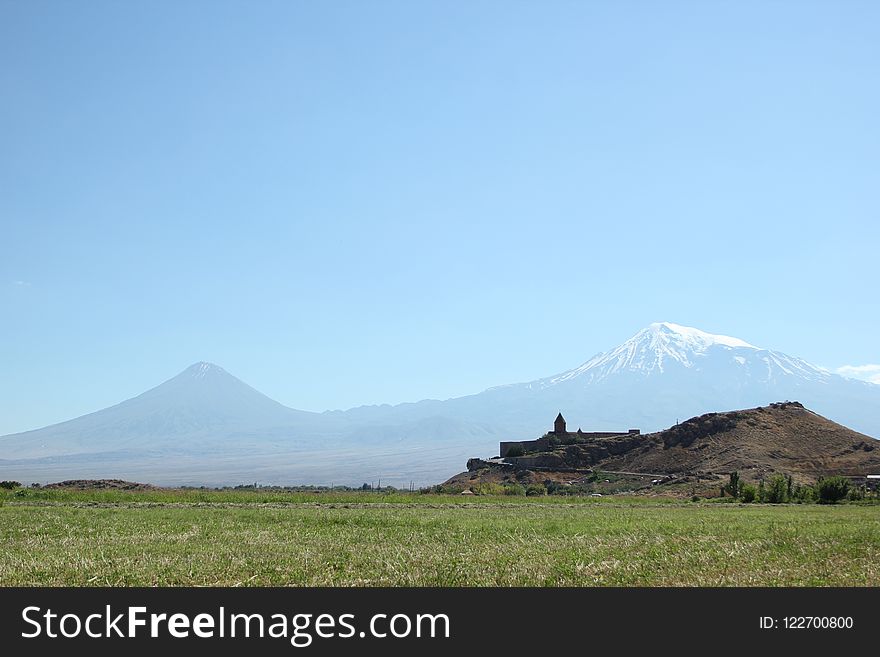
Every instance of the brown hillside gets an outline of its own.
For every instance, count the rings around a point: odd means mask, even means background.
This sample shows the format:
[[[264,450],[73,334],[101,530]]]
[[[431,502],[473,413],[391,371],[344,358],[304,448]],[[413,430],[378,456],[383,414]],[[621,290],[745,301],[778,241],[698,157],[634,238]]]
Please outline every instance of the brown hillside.
[[[750,478],[762,477],[773,472],[789,473],[798,479],[811,481],[831,474],[858,475],[880,472],[880,442],[829,420],[805,408],[799,402],[786,402],[759,408],[698,416],[662,432],[644,436],[643,444],[620,455],[605,459],[600,466],[605,469],[660,472],[673,474],[705,472],[724,473],[737,470]]]
[[[799,402],[783,402],[759,408],[701,415],[658,433],[593,440],[587,443],[556,447],[555,450],[506,459],[517,469],[528,468],[539,480],[547,472],[594,469],[609,472],[673,475],[676,480],[713,478],[737,470],[746,480],[757,480],[775,472],[790,475],[797,481],[808,483],[829,475],[860,475],[880,473],[880,442],[829,420],[805,408]]]

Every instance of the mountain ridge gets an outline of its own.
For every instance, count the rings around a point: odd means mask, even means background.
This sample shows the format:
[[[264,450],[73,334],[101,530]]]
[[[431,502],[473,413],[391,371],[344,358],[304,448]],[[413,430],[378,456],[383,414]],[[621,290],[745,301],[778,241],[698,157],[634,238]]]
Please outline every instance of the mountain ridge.
[[[314,477],[313,483],[337,478],[335,472],[361,480],[378,471],[393,472],[408,484],[407,472],[419,471],[435,481],[458,468],[462,458],[487,453],[501,440],[529,439],[541,434],[558,409],[586,430],[614,430],[636,426],[649,433],[674,424],[678,419],[731,408],[753,407],[784,399],[798,399],[828,417],[869,435],[880,435],[880,386],[845,378],[778,351],[759,348],[741,339],[660,321],[646,327],[616,347],[600,353],[571,370],[530,382],[498,386],[464,397],[362,407],[318,413],[293,409],[270,398],[213,363],[200,361],[146,392],[107,408],[43,428],[0,437],[0,471],[19,472],[19,479],[42,478],[47,469],[61,470],[51,478],[78,478],[82,473],[64,470],[65,461],[85,463],[107,478],[145,479],[163,483],[153,472],[164,467],[162,455],[175,454],[177,469],[192,468],[192,483],[225,483],[253,479],[248,466],[273,477],[295,478]],[[132,474],[117,471],[120,463],[137,466]]]

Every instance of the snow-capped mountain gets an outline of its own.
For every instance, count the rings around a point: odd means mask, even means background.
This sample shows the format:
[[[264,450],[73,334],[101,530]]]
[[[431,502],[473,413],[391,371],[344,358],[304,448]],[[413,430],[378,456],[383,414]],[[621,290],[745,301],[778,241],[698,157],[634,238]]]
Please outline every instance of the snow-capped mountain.
[[[737,338],[707,333],[698,329],[666,322],[652,324],[612,350],[595,356],[579,367],[549,378],[537,381],[533,385],[544,387],[579,378],[586,383],[595,383],[621,372],[636,372],[644,376],[661,375],[668,370],[681,367],[699,370],[712,363],[729,363],[744,369],[758,377],[796,376],[813,381],[828,381],[832,374],[805,361],[776,351],[762,349]]]
[[[824,416],[870,436],[880,436],[880,386],[835,375],[798,358],[735,338],[665,322],[651,324],[618,346],[594,356],[576,368],[531,382],[500,386],[466,397],[317,413],[298,411],[279,404],[215,365],[199,362],[154,389],[107,409],[38,430],[0,437],[0,479],[43,481],[70,478],[120,477],[162,484],[226,484],[253,481],[280,483],[358,483],[377,479],[397,485],[434,483],[459,471],[468,456],[493,456],[500,440],[533,438],[547,430],[560,409],[573,429],[656,431],[701,413],[759,406],[782,400],[796,400]]]
[[[844,378],[783,352],[759,347],[739,338],[714,334],[668,322],[650,324],[615,348],[598,354],[576,368],[535,381],[492,389],[482,394],[516,402],[519,406],[570,409],[566,415],[577,423],[601,430],[638,427],[645,431],[661,430],[682,419],[708,412],[751,407],[782,400],[797,400],[827,417],[869,435],[880,436],[880,386]]]

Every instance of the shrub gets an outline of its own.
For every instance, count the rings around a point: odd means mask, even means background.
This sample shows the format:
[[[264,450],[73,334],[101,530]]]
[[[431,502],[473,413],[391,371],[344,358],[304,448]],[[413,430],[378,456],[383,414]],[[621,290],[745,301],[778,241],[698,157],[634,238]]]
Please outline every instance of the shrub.
[[[3,480],[5,481],[0,481],[0,488],[11,490],[14,489],[19,488],[23,485],[20,482],[8,480]]]
[[[757,496],[757,490],[755,486],[750,484],[741,484],[739,489],[740,493],[739,499],[744,503],[750,503],[754,502]]]
[[[546,495],[547,489],[541,484],[530,484],[526,489],[526,496],[541,496]]]
[[[818,483],[816,487],[820,503],[835,503],[843,499],[847,496],[850,487],[849,482],[846,478],[839,476],[834,476],[821,479]]]
[[[865,497],[865,491],[864,487],[851,487],[847,495],[847,499],[850,501],[862,501]]]
[[[799,503],[812,503],[816,501],[816,493],[813,486],[805,485],[795,485],[793,489],[792,498],[795,501]]]
[[[476,495],[501,495],[506,494],[504,488],[501,484],[490,482],[479,483],[477,486],[472,486],[471,489]]]
[[[520,445],[516,445],[509,448],[505,457],[519,457],[524,455],[524,448]]]
[[[504,495],[513,496],[526,496],[526,488],[520,484],[514,483],[504,484]]]

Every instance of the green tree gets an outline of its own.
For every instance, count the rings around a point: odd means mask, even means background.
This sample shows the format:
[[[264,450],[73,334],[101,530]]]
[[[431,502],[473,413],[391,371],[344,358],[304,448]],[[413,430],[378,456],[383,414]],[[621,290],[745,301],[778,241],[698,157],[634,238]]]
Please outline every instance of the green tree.
[[[799,503],[811,503],[815,502],[816,498],[815,488],[810,485],[794,485],[792,498]]]
[[[757,490],[754,485],[748,484],[742,484],[740,488],[740,500],[745,503],[750,503],[754,502],[757,496]]]
[[[737,471],[732,471],[729,476],[729,482],[727,486],[727,490],[733,498],[738,498],[740,494],[740,490],[741,482],[740,477]]]
[[[835,503],[843,499],[847,496],[849,489],[849,481],[845,478],[841,476],[833,476],[821,479],[817,484],[816,488],[820,503]]]
[[[769,503],[774,504],[784,503],[788,501],[788,492],[789,486],[786,477],[780,474],[775,474],[771,478],[765,491],[762,500]]]

